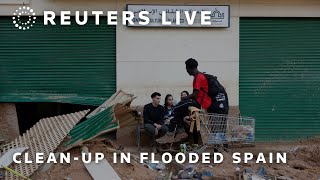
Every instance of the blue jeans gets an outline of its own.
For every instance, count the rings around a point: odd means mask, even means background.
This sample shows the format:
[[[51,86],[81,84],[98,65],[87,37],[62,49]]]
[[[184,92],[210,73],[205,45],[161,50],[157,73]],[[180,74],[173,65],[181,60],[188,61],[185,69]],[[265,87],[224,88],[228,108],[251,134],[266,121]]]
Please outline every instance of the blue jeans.
[[[151,143],[152,146],[154,146],[156,137],[155,134],[155,129],[156,127],[154,125],[150,124],[144,124],[144,127],[149,136]],[[162,125],[161,129],[159,129],[158,136],[159,137],[163,137],[161,136],[165,135],[168,130],[168,129],[167,125]]]

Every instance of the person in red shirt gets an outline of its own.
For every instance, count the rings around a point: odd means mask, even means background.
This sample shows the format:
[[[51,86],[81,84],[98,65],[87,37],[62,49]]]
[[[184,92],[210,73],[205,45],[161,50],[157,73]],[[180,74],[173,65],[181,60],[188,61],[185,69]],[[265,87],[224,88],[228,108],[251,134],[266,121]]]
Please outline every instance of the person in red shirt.
[[[195,59],[191,58],[185,62],[187,71],[190,76],[194,76],[193,85],[193,93],[187,96],[181,98],[182,100],[183,101],[190,100],[192,101],[192,105],[196,107],[206,109],[206,110],[210,107],[211,103],[211,99],[206,92],[208,92],[208,82],[205,76],[197,69],[198,65],[198,63]]]
[[[168,143],[178,141],[188,137],[184,129],[183,122],[184,124],[184,116],[188,115],[188,107],[193,106],[199,108],[208,109],[211,104],[211,98],[204,92],[208,92],[208,82],[205,76],[197,69],[199,63],[195,59],[191,58],[185,62],[187,72],[190,76],[194,76],[193,85],[193,93],[187,96],[181,98],[181,102],[176,105],[173,110],[174,115],[174,119],[170,122],[169,126],[169,130],[165,136],[156,140],[159,143]],[[177,130],[177,134],[174,139],[174,132],[175,128]]]
[[[199,103],[202,108],[207,110],[210,107],[211,103],[211,99],[206,92],[208,92],[208,82],[205,76],[196,69],[198,68],[193,68],[195,69],[187,69],[188,73],[192,76],[194,76],[193,85],[193,92],[190,97],[185,97],[185,99],[188,98],[192,98],[196,99],[197,103]],[[195,62],[197,65],[196,61]]]

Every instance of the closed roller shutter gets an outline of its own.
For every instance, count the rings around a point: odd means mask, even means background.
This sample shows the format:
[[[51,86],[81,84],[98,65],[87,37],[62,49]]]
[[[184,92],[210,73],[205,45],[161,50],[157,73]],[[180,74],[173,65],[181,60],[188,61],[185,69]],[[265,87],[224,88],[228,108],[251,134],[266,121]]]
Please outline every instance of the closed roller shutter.
[[[107,26],[107,23],[101,20],[99,27],[94,24],[94,18],[90,17],[88,23],[83,26],[78,26],[73,19],[70,26],[61,26],[57,20],[57,26],[44,26],[41,17],[37,18],[35,26],[25,31],[14,28],[11,17],[0,17],[0,62],[1,66],[0,71],[0,102],[56,102],[91,105],[99,105],[116,91],[116,26]]]
[[[315,136],[320,134],[320,46],[320,19],[312,18],[240,18],[240,109],[242,114],[256,116],[256,137],[258,141],[281,140],[292,140]]]

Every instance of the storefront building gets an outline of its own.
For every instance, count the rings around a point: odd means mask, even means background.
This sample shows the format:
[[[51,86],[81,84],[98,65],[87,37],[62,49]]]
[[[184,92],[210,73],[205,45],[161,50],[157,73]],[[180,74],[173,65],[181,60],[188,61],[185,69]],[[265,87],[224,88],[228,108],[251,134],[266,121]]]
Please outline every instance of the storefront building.
[[[170,92],[177,100],[182,90],[192,91],[192,78],[186,73],[184,62],[191,57],[198,60],[200,70],[217,76],[227,90],[231,106],[239,107],[241,114],[256,117],[256,139],[263,141],[312,137],[320,134],[320,115],[318,111],[320,107],[320,59],[320,2],[315,0],[303,1],[273,0],[269,1],[247,0],[201,1],[99,1],[52,1],[28,0],[18,1],[0,0],[0,21],[1,39],[0,44],[1,78],[0,101],[8,103],[29,102],[55,102],[98,106],[119,88],[138,97],[132,105],[142,105],[150,101],[150,94],[156,90],[164,95]],[[115,10],[119,12],[126,10],[127,4],[188,5],[230,5],[230,28],[180,28],[109,26],[102,23],[99,27],[89,23],[85,26],[80,26],[74,23],[70,26],[42,26],[42,11],[51,10],[57,13],[62,10],[79,11],[90,11],[97,10],[106,11]],[[21,31],[12,25],[12,13],[22,5],[32,7],[37,14],[37,23],[29,31]],[[89,18],[89,22],[94,20]]]

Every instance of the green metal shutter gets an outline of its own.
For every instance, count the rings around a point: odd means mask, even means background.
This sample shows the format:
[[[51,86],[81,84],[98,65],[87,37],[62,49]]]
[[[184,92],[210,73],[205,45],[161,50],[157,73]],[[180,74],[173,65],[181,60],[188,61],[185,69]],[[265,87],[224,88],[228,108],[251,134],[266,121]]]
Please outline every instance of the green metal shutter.
[[[26,31],[20,30],[14,27],[11,17],[1,17],[0,20],[0,93],[0,102],[56,102],[91,105],[98,105],[102,103],[116,91],[116,27],[107,25],[105,21],[100,20],[100,25],[96,27],[94,18],[90,17],[87,24],[83,26],[77,25],[73,19],[70,26],[61,26],[58,20],[56,20],[57,25],[44,26],[42,17],[37,17],[35,26]]]
[[[283,140],[292,140],[310,137],[320,134],[320,19],[312,18],[240,18],[240,110],[243,115],[251,115],[256,117],[256,137],[258,141]]]

